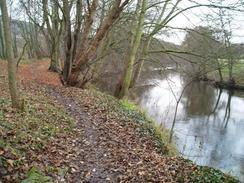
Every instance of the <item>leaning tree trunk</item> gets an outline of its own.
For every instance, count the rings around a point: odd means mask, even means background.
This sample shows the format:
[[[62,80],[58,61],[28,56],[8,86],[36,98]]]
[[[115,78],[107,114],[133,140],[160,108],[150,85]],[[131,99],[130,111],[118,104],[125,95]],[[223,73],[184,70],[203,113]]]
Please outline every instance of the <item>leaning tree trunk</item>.
[[[119,98],[124,98],[122,97],[127,96],[129,88],[131,83],[133,70],[133,67],[138,49],[141,43],[141,39],[143,31],[144,22],[146,11],[147,4],[147,0],[142,0],[144,1],[138,1],[139,8],[138,8],[140,13],[138,19],[139,17],[138,22],[136,27],[135,34],[133,41],[134,41],[132,45],[131,51],[129,56],[128,63],[123,80],[123,82],[121,90],[119,96]]]
[[[10,29],[8,13],[7,7],[6,0],[1,0],[1,7],[2,13],[3,27],[5,40],[6,50],[6,57],[8,61],[8,74],[9,88],[12,102],[12,106],[15,108],[21,109],[21,103],[19,99],[18,90],[17,92],[16,73],[16,64],[13,57],[12,46],[11,34]]]
[[[150,37],[148,38],[147,38],[144,44],[142,52],[140,57],[136,66],[134,75],[130,85],[130,88],[134,87],[136,83],[140,77],[141,73],[144,63],[147,58],[148,54],[148,50],[151,42],[151,37]]]
[[[83,87],[83,86],[85,83],[85,81],[81,81],[79,78],[80,75],[82,70],[85,69],[86,66],[85,65],[90,59],[92,55],[96,55],[94,54],[97,52],[93,51],[89,53],[88,52],[84,53],[82,57],[79,60],[79,66],[75,64],[72,65],[71,70],[69,75],[67,84],[70,86]]]
[[[86,76],[87,73],[89,73],[89,67],[86,66],[88,62],[96,57],[96,53],[103,39],[115,21],[116,21],[126,5],[128,4],[129,0],[124,0],[122,3],[122,0],[115,0],[107,16],[99,27],[97,31],[94,36],[94,39],[89,44],[89,34],[90,36],[92,30],[93,16],[97,10],[97,5],[98,1],[94,0],[92,4],[91,5],[90,12],[89,14],[84,21],[84,28],[82,32],[82,36],[81,41],[79,52],[74,56],[73,55],[72,66],[71,71],[67,80],[67,84],[71,86],[75,86],[80,87],[85,84],[92,78],[92,74],[87,77]],[[83,71],[85,70],[84,76],[82,80],[80,81],[79,77],[82,71]]]

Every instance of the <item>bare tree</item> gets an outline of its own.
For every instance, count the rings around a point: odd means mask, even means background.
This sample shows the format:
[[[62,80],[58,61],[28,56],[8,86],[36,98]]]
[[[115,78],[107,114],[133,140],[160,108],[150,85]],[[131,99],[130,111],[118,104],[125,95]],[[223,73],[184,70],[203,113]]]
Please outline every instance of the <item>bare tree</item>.
[[[2,0],[1,2],[1,6],[3,25],[4,34],[6,49],[6,57],[8,61],[8,74],[9,88],[12,102],[12,106],[15,108],[20,109],[22,108],[21,102],[19,98],[19,95],[17,87],[16,76],[16,64],[13,56],[12,47],[11,31],[10,30],[9,20],[7,7],[6,0]]]
[[[40,30],[44,36],[47,44],[49,48],[49,55],[51,60],[49,70],[54,72],[58,72],[61,70],[60,65],[60,51],[61,35],[63,28],[63,21],[59,14],[61,14],[59,1],[55,0],[44,0],[40,1],[34,0],[35,1],[24,0],[20,0],[20,2],[30,20],[30,22],[34,24],[33,27],[34,28],[31,32],[33,36],[35,42],[37,41],[38,43],[38,35],[40,38],[40,34],[38,34],[38,30]],[[34,43],[33,47],[37,49],[39,49],[35,46],[39,44],[35,44]]]
[[[153,9],[151,10],[156,13],[154,13],[150,14],[155,16],[150,20],[151,21],[145,25],[148,27],[148,32],[146,33],[145,40],[144,42],[142,51],[139,58],[138,59],[135,69],[134,77],[131,86],[133,86],[136,82],[140,76],[141,70],[143,66],[144,62],[147,58],[149,54],[148,49],[150,48],[151,40],[152,42],[154,36],[162,32],[162,30],[166,28],[169,22],[170,22],[176,17],[191,9],[193,9],[201,7],[206,7],[216,9],[220,9],[233,10],[240,11],[238,8],[239,3],[235,3],[228,5],[224,6],[224,5],[218,2],[210,1],[207,3],[200,3],[196,1],[191,1],[192,4],[186,7],[179,7],[183,0],[172,1],[174,0],[168,0],[166,1],[158,1],[154,2],[153,1],[151,5],[149,5],[148,9]]]
[[[82,20],[83,20],[82,13],[82,7],[83,5],[81,0],[77,0],[75,9],[76,13],[75,20],[75,29],[73,33],[72,35],[72,33],[71,12],[72,6],[73,8],[73,3],[68,1],[69,0],[64,0],[63,3],[63,7],[64,27],[64,51],[65,55],[64,56],[64,60],[63,73],[62,80],[64,84],[67,84],[68,79],[71,71],[71,67],[75,56],[77,51],[77,47],[79,42],[81,38],[81,33],[80,35]]]
[[[67,69],[67,71],[70,71],[67,78],[66,83],[71,86],[77,86],[82,87],[85,83],[91,79],[91,76],[86,77],[89,72],[89,68],[87,63],[95,58],[96,58],[96,53],[100,44],[107,33],[114,23],[118,18],[126,5],[128,4],[130,0],[120,1],[122,0],[112,1],[111,4],[111,8],[107,12],[105,17],[102,22],[100,22],[99,26],[96,28],[95,16],[97,12],[98,8],[98,0],[94,0],[91,2],[87,0],[86,9],[87,13],[86,14],[82,25],[81,34],[81,40],[77,47],[73,56],[71,69]],[[70,64],[70,61],[65,61],[64,64]],[[80,75],[84,75],[81,80]],[[94,30],[95,27],[95,32]]]

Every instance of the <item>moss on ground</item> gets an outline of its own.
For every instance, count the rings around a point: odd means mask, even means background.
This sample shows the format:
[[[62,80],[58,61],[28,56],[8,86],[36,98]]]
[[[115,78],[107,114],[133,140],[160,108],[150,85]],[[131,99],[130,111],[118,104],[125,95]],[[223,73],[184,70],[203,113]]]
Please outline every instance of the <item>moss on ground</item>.
[[[52,183],[52,178],[44,175],[38,168],[34,167],[33,167],[27,172],[26,176],[28,177],[26,178],[22,181],[20,182],[23,183]]]

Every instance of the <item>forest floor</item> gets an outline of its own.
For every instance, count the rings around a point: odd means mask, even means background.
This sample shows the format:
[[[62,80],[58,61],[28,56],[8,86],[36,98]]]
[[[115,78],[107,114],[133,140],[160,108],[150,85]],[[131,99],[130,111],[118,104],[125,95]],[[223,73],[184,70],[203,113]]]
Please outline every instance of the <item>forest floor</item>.
[[[169,156],[174,148],[167,143],[166,132],[158,130],[153,122],[147,118],[145,114],[127,101],[119,101],[113,97],[94,90],[83,90],[76,88],[66,88],[61,85],[58,75],[47,71],[48,61],[44,60],[21,65],[18,71],[18,75],[22,98],[25,100],[25,111],[19,112],[12,109],[10,105],[6,75],[6,63],[0,63],[0,87],[1,91],[0,96],[0,182],[21,182],[25,183],[32,182],[92,182],[239,182],[231,177],[211,168],[198,166],[189,161],[177,156]]]

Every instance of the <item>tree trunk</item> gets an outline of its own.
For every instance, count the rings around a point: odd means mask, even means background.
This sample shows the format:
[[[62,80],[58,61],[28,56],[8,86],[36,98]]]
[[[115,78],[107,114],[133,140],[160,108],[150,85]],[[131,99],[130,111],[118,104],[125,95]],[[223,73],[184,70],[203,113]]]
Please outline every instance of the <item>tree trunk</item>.
[[[64,31],[65,29],[64,42],[65,56],[64,60],[63,77],[63,82],[67,82],[70,76],[71,71],[71,67],[75,56],[76,56],[78,42],[80,41],[80,33],[82,18],[82,0],[77,0],[76,7],[76,16],[75,29],[72,37],[71,26],[70,14],[71,8],[67,0],[64,0],[63,3],[63,10],[64,14],[65,26]],[[64,83],[67,84],[69,83]]]
[[[48,0],[42,0],[43,10],[43,18],[46,24],[48,33],[50,38],[51,50],[50,56],[51,60],[49,70],[54,72],[58,72],[60,71],[59,56],[60,41],[61,31],[61,24],[59,20],[59,9],[58,2],[52,1],[51,9],[52,11],[50,14],[48,11]],[[50,15],[51,17],[50,19],[49,17]]]
[[[118,0],[114,2],[107,16],[99,27],[94,35],[94,37],[91,42],[88,42],[89,35],[91,34],[91,24],[94,22],[89,18],[93,18],[94,12],[92,11],[97,11],[95,6],[97,1],[93,0],[92,4],[89,10],[90,15],[84,20],[84,25],[85,25],[82,33],[83,35],[81,41],[79,52],[74,56],[73,56],[71,72],[67,80],[67,84],[71,86],[80,86],[79,76],[84,69],[86,73],[90,69],[86,67],[88,62],[96,57],[96,53],[101,42],[113,24],[118,18],[124,7],[124,6],[128,4],[129,0],[125,0],[121,4],[122,0]],[[86,81],[90,80],[90,78],[83,77],[83,79],[82,84]],[[84,32],[85,30],[90,31],[88,32]]]
[[[49,69],[51,71],[56,72],[60,72],[60,63],[59,59],[60,55],[60,44],[61,28],[62,30],[61,24],[63,23],[59,22],[59,8],[57,3],[56,2],[52,2],[52,19],[51,17],[52,26],[50,32],[51,30],[52,42],[52,48],[51,59],[51,63]]]
[[[31,37],[34,37],[32,38],[33,42],[34,52],[37,59],[41,59],[43,55],[42,56],[39,40],[38,41],[39,30],[38,26],[34,25],[33,28],[32,32],[31,33]]]
[[[14,58],[18,58],[18,54],[19,56],[18,52],[17,39],[17,37],[15,33],[14,32],[13,39],[13,48]]]
[[[137,64],[135,70],[134,76],[131,82],[130,88],[134,87],[136,83],[140,77],[141,72],[144,64],[144,62],[147,58],[148,54],[148,50],[151,42],[151,37],[148,37],[145,42],[143,48],[140,59],[139,59]]]
[[[54,72],[60,72],[59,55],[59,44],[53,43],[51,47],[52,51],[51,52],[51,60],[50,65],[48,70]],[[56,42],[55,40],[52,41]]]
[[[221,68],[218,68],[218,71],[221,83],[223,81],[223,77],[222,73]]]
[[[229,76],[229,82],[232,82],[233,80],[233,73],[232,75],[233,71],[233,59],[231,58],[230,57],[228,62]]]
[[[1,46],[0,44],[1,50],[0,51],[0,55],[2,59],[5,59],[5,51],[4,36],[2,24],[2,20],[0,20],[0,40],[1,44],[0,42]]]
[[[147,4],[147,0],[142,0],[144,1],[138,1],[139,12],[138,22],[135,31],[135,33],[132,46],[131,49],[131,51],[129,55],[128,64],[126,69],[124,79],[123,77],[123,82],[121,90],[119,96],[119,98],[124,98],[122,97],[127,96],[128,92],[131,82],[133,70],[133,68],[135,61],[137,52],[139,47],[140,47],[142,34],[143,32],[144,21],[145,17]]]
[[[63,3],[63,10],[65,23],[64,32],[64,53],[65,51],[64,59],[63,76],[63,82],[65,82],[67,81],[71,71],[72,59],[72,37],[71,28],[70,13],[70,9],[68,0],[64,0]]]
[[[1,0],[1,5],[3,24],[4,33],[6,48],[6,57],[8,61],[8,72],[9,88],[12,102],[12,106],[15,108],[21,109],[21,103],[19,99],[18,90],[17,92],[16,73],[16,64],[13,57],[12,46],[11,34],[10,29],[8,13],[7,7],[6,0]]]

